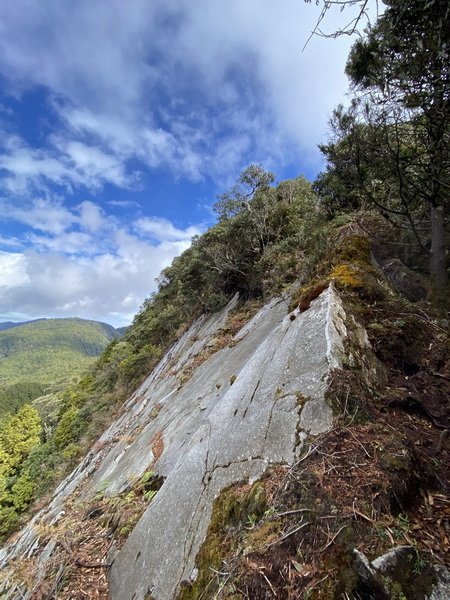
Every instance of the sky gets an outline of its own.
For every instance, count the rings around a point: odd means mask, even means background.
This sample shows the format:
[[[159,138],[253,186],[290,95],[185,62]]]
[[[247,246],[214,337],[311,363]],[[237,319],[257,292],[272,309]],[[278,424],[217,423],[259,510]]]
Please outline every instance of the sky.
[[[303,174],[311,180],[324,167],[316,144],[326,141],[328,117],[348,90],[343,68],[353,39],[345,35],[335,40],[313,37],[303,50],[321,7],[298,0],[94,0],[16,0],[0,4],[0,321],[21,321],[45,317],[80,317],[104,321],[118,327],[129,324],[144,300],[156,289],[155,277],[190,245],[190,239],[215,223],[212,207],[217,194],[225,192],[248,165],[254,162],[275,173],[278,181]],[[350,17],[336,13],[328,15],[325,27],[332,31]]]

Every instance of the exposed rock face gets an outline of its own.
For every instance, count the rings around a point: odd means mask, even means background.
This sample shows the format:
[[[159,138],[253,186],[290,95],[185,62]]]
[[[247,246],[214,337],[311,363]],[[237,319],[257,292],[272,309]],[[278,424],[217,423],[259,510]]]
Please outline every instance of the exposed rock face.
[[[324,398],[327,376],[331,368],[339,366],[343,350],[342,337],[345,333],[343,322],[344,313],[337,296],[331,288],[315,302],[308,313],[290,321],[284,302],[274,301],[259,313],[239,335],[237,345],[216,354],[200,367],[189,382],[180,390],[165,400],[159,397],[157,390],[144,385],[145,395],[165,404],[154,423],[150,423],[128,452],[137,456],[143,440],[150,441],[157,430],[162,429],[165,449],[155,468],[167,480],[115,559],[110,574],[110,588],[112,599],[142,599],[148,593],[159,600],[172,599],[181,580],[189,580],[195,567],[195,557],[205,537],[214,500],[223,488],[242,479],[254,480],[260,477],[271,463],[289,463],[294,460],[307,434],[323,432],[332,425],[332,413]],[[120,463],[108,474],[115,482],[123,477],[118,472],[123,468]]]
[[[262,309],[235,337],[232,344],[212,355],[194,370],[196,357],[210,345],[237,299],[219,314],[198,320],[162,360],[153,373],[125,404],[123,413],[100,438],[97,452],[92,451],[83,462],[57,490],[49,507],[32,521],[11,547],[5,549],[0,557],[0,567],[12,557],[28,556],[45,551],[40,560],[41,570],[45,572],[45,560],[51,555],[52,547],[39,549],[39,537],[32,525],[38,521],[57,522],[65,500],[82,482],[90,481],[86,498],[100,489],[107,495],[117,494],[150,469],[163,479],[164,483],[130,535],[123,548],[113,559],[110,575],[110,592],[113,600],[142,600],[149,597],[159,600],[169,600],[175,597],[181,581],[192,578],[196,568],[195,557],[205,538],[214,500],[226,486],[242,480],[257,481],[271,464],[290,464],[297,458],[308,437],[325,431],[332,426],[332,412],[324,397],[330,371],[341,366],[346,335],[345,314],[340,298],[331,286],[312,302],[308,312],[286,314],[286,301],[276,299]],[[30,591],[23,588],[9,591],[5,598],[30,598]],[[368,344],[365,335],[358,335],[355,344]]]

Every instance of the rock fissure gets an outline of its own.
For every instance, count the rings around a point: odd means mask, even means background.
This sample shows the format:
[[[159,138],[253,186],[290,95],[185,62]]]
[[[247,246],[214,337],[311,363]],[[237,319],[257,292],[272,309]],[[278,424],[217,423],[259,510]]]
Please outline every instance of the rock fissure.
[[[311,303],[307,312],[297,315],[293,320],[287,315],[285,298],[264,306],[234,337],[240,342],[206,357],[182,386],[171,373],[190,366],[225,322],[230,307],[208,320],[198,320],[170,350],[153,373],[126,404],[128,411],[109,427],[103,437],[117,438],[104,452],[97,472],[93,473],[88,462],[82,463],[55,493],[52,510],[61,509],[68,494],[90,476],[93,489],[106,480],[112,496],[132,479],[139,479],[148,465],[148,448],[157,433],[164,431],[164,451],[156,452],[152,466],[164,482],[132,530],[110,569],[110,593],[112,600],[143,600],[150,588],[154,600],[173,600],[182,581],[189,581],[195,566],[195,558],[206,538],[215,500],[227,487],[244,482],[254,483],[262,478],[268,467],[293,464],[307,436],[327,431],[332,425],[332,413],[324,399],[329,371],[339,365],[345,334],[345,311],[335,289],[331,286]],[[33,545],[23,540],[23,549],[37,551],[37,542]]]
[[[252,403],[258,389],[261,382],[260,380],[259,380],[256,385],[248,403],[246,409]]]
[[[224,470],[228,469],[234,465],[238,465],[248,463],[254,461],[263,461],[268,460],[261,455],[254,456],[245,458],[238,460],[232,461],[228,463],[224,464],[217,464],[209,473],[211,479],[216,471],[220,469],[224,469]]]
[[[273,415],[274,409],[275,411],[276,402],[274,402],[271,407],[270,410],[268,419],[265,433],[262,445],[262,449],[261,454],[265,456],[265,453],[268,437],[270,430]]]

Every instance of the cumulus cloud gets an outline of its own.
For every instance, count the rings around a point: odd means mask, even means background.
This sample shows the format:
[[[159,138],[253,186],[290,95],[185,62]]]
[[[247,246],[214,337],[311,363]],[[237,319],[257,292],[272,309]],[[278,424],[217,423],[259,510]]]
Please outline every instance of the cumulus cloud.
[[[104,227],[105,221],[105,214],[101,207],[90,201],[84,201],[78,206],[79,214],[80,214],[79,221],[81,227],[86,230],[94,233],[100,231]]]
[[[26,266],[26,261],[24,256],[19,253],[11,253],[0,251],[0,292],[9,288],[20,285],[27,281]]]
[[[93,5],[87,0],[62,4],[56,0],[42,0],[37,7],[28,0],[16,0],[13,5],[0,7],[0,18],[4,24],[0,44],[0,68],[18,92],[34,84],[47,86],[54,94],[54,107],[67,128],[60,142],[60,150],[90,184],[94,185],[101,169],[106,180],[123,186],[126,176],[119,166],[134,156],[153,169],[165,164],[178,174],[197,180],[212,170],[226,172],[248,158],[249,150],[258,161],[268,146],[276,161],[293,152],[307,151],[317,159],[316,143],[324,131],[327,115],[341,98],[346,86],[343,66],[351,41],[345,38],[332,41],[313,39],[305,52],[300,52],[317,18],[317,10],[298,0],[284,0],[281,5],[269,0],[230,0],[226,3],[199,0],[195,3],[179,0],[169,4],[156,0],[150,3],[143,0],[100,0]],[[55,179],[67,177],[67,171],[49,156],[41,157],[40,170]],[[99,147],[95,149],[69,136],[82,137],[87,134],[96,137]],[[39,156],[29,157],[21,166],[26,171],[37,169]]]
[[[134,196],[152,173],[166,173],[174,180],[229,182],[250,162],[260,162],[276,173],[286,160],[312,172],[321,166],[316,146],[326,128],[327,115],[341,99],[347,85],[342,68],[352,40],[345,38],[331,41],[312,39],[305,53],[300,52],[317,18],[317,10],[300,0],[230,0],[223,2],[176,0],[128,0],[80,0],[76,2],[19,0],[0,4],[0,71],[6,92],[18,102],[29,92],[42,91],[46,109],[44,123],[33,122],[33,136],[10,124],[15,114],[6,102],[0,104],[0,178],[3,192],[0,201],[1,222],[12,229],[0,239],[6,250],[0,254],[0,311],[2,315],[63,316],[80,315],[123,322],[154,288],[154,277],[190,244],[191,237],[201,232],[203,226],[156,217],[151,202]],[[123,199],[107,192],[113,188],[127,191]],[[117,216],[126,212],[130,221],[125,222]]]
[[[155,279],[163,268],[169,265],[174,257],[190,246],[191,236],[201,232],[201,227],[193,226],[181,230],[165,219],[152,218],[138,219],[132,224],[119,223],[117,218],[107,214],[92,202],[85,202],[68,212],[70,218],[60,220],[57,228],[43,223],[41,203],[29,207],[30,222],[36,215],[42,219],[36,223],[36,229],[46,231],[47,235],[32,233],[28,235],[29,249],[22,252],[0,252],[0,319],[23,318],[36,318],[44,315],[59,316],[78,316],[106,320],[118,326],[128,323],[144,300],[155,288]],[[17,217],[24,220],[25,214],[18,210]]]

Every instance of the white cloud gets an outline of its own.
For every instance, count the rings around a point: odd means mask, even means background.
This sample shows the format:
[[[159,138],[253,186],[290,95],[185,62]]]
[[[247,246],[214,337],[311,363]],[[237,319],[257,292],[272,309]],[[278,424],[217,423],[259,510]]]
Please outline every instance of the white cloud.
[[[34,248],[40,252],[56,252],[64,254],[82,254],[88,256],[98,254],[98,248],[95,240],[87,233],[71,231],[55,237],[41,236],[33,234],[28,234],[28,241],[32,243]]]
[[[24,255],[17,253],[11,253],[0,251],[0,290],[2,289],[13,287],[21,284],[27,281],[26,268],[26,261]]]
[[[14,200],[10,201],[6,200],[1,201],[3,215],[7,216],[10,220],[14,220],[26,225],[33,229],[38,230],[54,235],[61,235],[75,222],[76,218],[73,213],[60,202],[52,200],[42,199],[36,199],[31,202],[23,201],[17,204]]]
[[[128,200],[109,200],[105,201],[105,203],[110,206],[114,207],[127,208],[138,208],[141,206],[138,201]]]
[[[34,84],[47,86],[55,94],[54,107],[68,128],[61,133],[60,150],[65,157],[64,167],[72,160],[77,177],[69,178],[67,170],[48,156],[42,157],[41,172],[57,181],[66,178],[94,187],[107,181],[120,186],[130,184],[122,167],[130,157],[137,157],[150,167],[169,166],[176,175],[185,175],[196,181],[211,171],[224,174],[248,163],[248,152],[255,161],[265,155],[279,161],[285,156],[308,151],[303,160],[319,161],[316,145],[325,129],[327,115],[341,98],[346,86],[343,66],[351,40],[345,37],[334,41],[313,39],[305,52],[301,51],[319,12],[300,0],[254,0],[222,2],[177,0],[169,4],[156,0],[150,3],[143,0],[98,0],[94,6],[87,0],[62,4],[56,0],[42,0],[37,7],[31,0],[17,0],[0,8],[0,18],[4,24],[0,44],[0,68],[17,91]],[[12,169],[36,170],[38,158],[29,156],[21,165],[16,157]],[[91,148],[82,138],[87,135],[94,136]]]
[[[148,233],[153,238],[159,241],[189,241],[193,236],[202,234],[202,231],[196,226],[191,226],[183,230],[177,228],[169,221],[167,219],[154,217],[146,217],[138,220],[135,224],[138,231]]]
[[[85,201],[71,210],[37,201],[24,210],[16,209],[14,217],[28,224],[34,223],[34,229],[46,234],[27,233],[27,242],[33,246],[24,252],[0,252],[0,320],[36,318],[42,316],[77,316],[105,320],[119,326],[127,323],[145,299],[155,288],[155,279],[163,268],[169,265],[173,258],[189,247],[191,237],[202,231],[198,225],[179,230],[169,220],[153,217],[141,218],[128,226],[106,212],[93,202]]]
[[[41,178],[45,178],[54,183],[61,185],[65,185],[68,172],[67,168],[61,160],[45,150],[30,148],[19,136],[15,135],[8,136],[3,132],[3,154],[0,154],[0,168],[9,173],[8,177],[3,177],[4,187],[14,193],[22,193],[27,189],[30,180],[38,183]]]
[[[11,193],[31,195],[37,189],[45,193],[51,184],[59,186],[67,192],[71,193],[74,186],[83,187],[95,191],[100,189],[106,182],[124,188],[134,188],[139,180],[139,171],[127,172],[126,165],[127,157],[104,152],[101,148],[65,138],[61,135],[57,136],[52,136],[47,140],[50,148],[44,149],[31,147],[17,135],[8,135],[3,132],[3,152],[0,156],[0,168],[8,173],[2,177],[3,188]]]
[[[16,237],[12,237],[0,236],[0,244],[3,246],[10,248],[22,248],[24,244],[21,240]]]
[[[139,175],[135,172],[126,175],[125,157],[111,155],[104,152],[99,148],[94,146],[90,146],[78,141],[72,141],[58,140],[63,158],[70,168],[74,182],[92,189],[100,187],[106,182],[125,188],[133,185],[138,181]]]
[[[89,201],[83,201],[78,207],[80,215],[80,227],[90,232],[96,232],[102,229],[105,224],[105,217],[104,212],[99,205]]]

